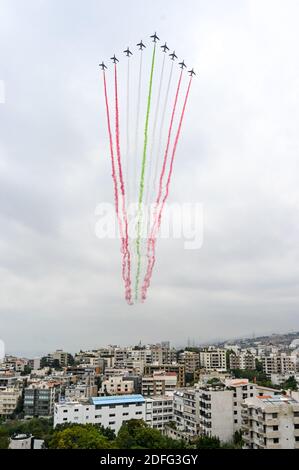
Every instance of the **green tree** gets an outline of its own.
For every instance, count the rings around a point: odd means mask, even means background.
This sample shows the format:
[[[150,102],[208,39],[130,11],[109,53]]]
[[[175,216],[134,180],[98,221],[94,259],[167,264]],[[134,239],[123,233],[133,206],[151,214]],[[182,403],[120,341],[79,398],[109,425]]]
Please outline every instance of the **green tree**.
[[[21,373],[21,377],[22,376],[30,375],[32,370],[32,368],[30,368],[27,364],[26,366],[25,364],[24,369]]]
[[[196,449],[220,449],[221,447],[220,441],[218,437],[214,437],[204,436],[205,435],[201,436],[195,441],[195,445]]]
[[[234,445],[238,448],[242,448],[243,444],[242,432],[241,431],[237,431],[234,433],[234,437],[233,439]]]
[[[7,449],[9,444],[9,436],[7,431],[1,426],[0,427],[0,449]]]
[[[297,391],[298,389],[298,385],[296,380],[294,376],[289,377],[282,385],[282,389],[284,390],[288,390]]]
[[[184,444],[180,441],[176,441],[170,438],[163,436],[158,430],[150,428],[141,420],[131,420],[124,423],[120,429],[115,442],[115,447],[119,449],[166,449],[183,448]]]
[[[111,443],[109,441],[99,430],[96,426],[90,425],[83,425],[73,424],[62,430],[59,430],[55,432],[48,442],[48,447],[51,449],[108,449],[112,447]]]

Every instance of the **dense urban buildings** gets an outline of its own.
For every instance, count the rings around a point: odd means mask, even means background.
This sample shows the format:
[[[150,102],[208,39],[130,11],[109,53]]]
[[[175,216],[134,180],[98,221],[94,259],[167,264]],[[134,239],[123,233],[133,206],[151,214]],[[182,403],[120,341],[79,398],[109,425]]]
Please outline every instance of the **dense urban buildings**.
[[[174,439],[195,442],[199,436],[217,437],[223,445],[233,442],[237,433],[242,434],[244,448],[268,449],[283,448],[299,448],[299,398],[297,390],[299,383],[299,338],[280,342],[271,339],[263,342],[252,340],[181,349],[177,350],[167,342],[126,347],[111,345],[88,351],[79,351],[74,355],[62,350],[32,358],[21,358],[7,355],[0,365],[0,415],[2,419],[19,418],[53,418],[54,426],[71,423],[86,424],[99,424],[117,434],[123,423],[132,419],[142,420],[149,426]],[[10,448],[27,448],[34,445],[32,436],[20,435],[11,439]]]

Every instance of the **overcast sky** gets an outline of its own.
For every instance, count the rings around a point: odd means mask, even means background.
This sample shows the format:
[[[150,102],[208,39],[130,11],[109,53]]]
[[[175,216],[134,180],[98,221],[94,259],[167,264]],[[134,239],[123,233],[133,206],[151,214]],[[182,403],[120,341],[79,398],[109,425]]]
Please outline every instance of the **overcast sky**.
[[[7,351],[31,355],[62,348],[72,351],[113,343],[152,342],[168,340],[177,345],[186,344],[188,337],[196,343],[212,339],[299,329],[299,55],[298,0],[163,0],[101,1],[97,0],[0,0],[0,79],[5,81],[6,102],[0,106],[0,338],[5,341]],[[194,81],[172,183],[170,202],[202,202],[204,207],[204,245],[199,251],[185,251],[182,240],[161,240],[158,246],[158,259],[147,303],[130,307],[125,304],[121,279],[119,244],[117,240],[99,240],[95,235],[95,210],[100,201],[113,202],[113,196],[101,83],[97,65],[100,61],[149,36],[155,31],[201,74]]]

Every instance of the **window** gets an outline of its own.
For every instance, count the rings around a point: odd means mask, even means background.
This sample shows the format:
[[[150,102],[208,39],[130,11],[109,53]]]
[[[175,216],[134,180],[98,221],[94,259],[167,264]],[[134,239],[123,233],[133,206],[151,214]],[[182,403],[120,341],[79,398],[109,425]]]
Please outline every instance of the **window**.
[[[272,413],[272,418],[275,419],[278,417],[278,413]]]
[[[128,416],[129,414],[130,413],[127,412],[123,413],[123,416]]]
[[[273,431],[278,431],[278,429],[279,429],[277,425],[276,425],[274,426],[273,427]]]
[[[234,413],[234,415],[237,415],[237,410],[235,410]]]
[[[237,402],[234,402],[234,406],[237,406]]]
[[[274,438],[273,441],[275,444],[279,443],[279,438]]]
[[[109,423],[109,427],[111,425],[115,425],[115,421],[110,421]]]
[[[299,437],[297,435],[295,438],[296,443],[297,442],[299,442]]]
[[[117,416],[114,414],[116,413],[112,414],[109,414],[109,418]]]
[[[79,412],[79,409],[74,409],[74,412]]]
[[[114,409],[115,407],[115,405],[109,405],[110,410],[111,409]]]
[[[238,422],[237,418],[236,420],[235,418],[234,423],[237,424]]]
[[[63,410],[63,413],[67,413],[69,411],[67,410]]]
[[[142,414],[141,410],[140,412],[136,412],[136,415],[142,415]]]
[[[67,418],[63,418],[63,421],[67,421]]]
[[[295,424],[294,427],[295,429],[299,429],[299,424]]]

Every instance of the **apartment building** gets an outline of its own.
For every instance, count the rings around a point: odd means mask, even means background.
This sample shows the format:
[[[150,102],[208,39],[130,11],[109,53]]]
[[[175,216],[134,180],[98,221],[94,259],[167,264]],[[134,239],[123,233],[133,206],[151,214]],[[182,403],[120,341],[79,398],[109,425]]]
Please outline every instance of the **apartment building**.
[[[156,363],[160,365],[172,364],[177,362],[177,353],[176,349],[172,348],[171,348],[167,345],[161,346],[163,345],[156,345],[150,347],[152,358],[152,363]]]
[[[285,374],[291,372],[296,372],[296,357],[292,355],[289,355],[285,353],[275,354],[277,353],[273,353],[268,355],[263,355],[261,358],[262,362],[263,370],[269,377],[273,374]]]
[[[175,372],[168,372],[160,371],[158,372],[154,372],[152,376],[148,376],[142,377],[142,395],[146,396],[165,395],[169,392],[173,392],[177,386],[177,376]]]
[[[107,379],[102,382],[101,393],[103,394],[116,395],[120,395],[124,394],[125,395],[132,394],[134,391],[134,381],[132,380],[127,380],[126,377],[122,376],[113,376],[108,379]]]
[[[183,364],[165,364],[161,365],[157,364],[149,364],[145,366],[144,371],[144,375],[147,376],[151,376],[156,372],[161,372],[163,371],[167,373],[175,373],[177,376],[177,388],[181,388],[185,386],[185,365]]]
[[[233,397],[234,391],[231,389],[227,389],[224,384],[212,385],[207,385],[198,389],[199,411],[199,415],[200,433],[204,435],[218,437],[222,443],[231,441],[234,433],[234,404]]]
[[[233,353],[230,354],[229,359],[229,365],[231,370],[235,369],[248,370],[255,370],[256,368],[256,355],[248,351],[244,351],[237,354]]]
[[[39,358],[36,358],[28,360],[28,365],[32,370],[36,370],[40,369],[41,365],[41,358],[37,357]]]
[[[123,422],[132,419],[141,419],[145,421],[146,417],[146,409],[145,400],[142,395],[126,395],[122,396],[95,397],[84,403],[74,402],[68,402],[55,404],[54,411],[54,428],[59,424],[67,423],[90,424],[97,424],[113,429],[117,434]]]
[[[187,351],[185,351],[179,354],[179,362],[180,364],[184,364],[185,368],[185,372],[190,374],[194,374],[194,372],[198,369],[199,369],[200,364],[200,360],[199,353],[195,352]]]
[[[172,422],[174,417],[173,412],[173,396],[155,396],[151,397],[146,397],[146,423],[151,427],[160,431],[164,430],[166,425]]]
[[[54,361],[58,361],[61,367],[67,367],[71,362],[72,357],[71,354],[62,350],[56,350],[55,352],[48,354],[47,358],[50,365],[53,364]]]
[[[218,349],[211,348],[207,348],[201,351],[200,352],[200,367],[205,369],[209,371],[210,370],[226,371],[227,370],[226,363],[226,353],[225,349],[216,348]]]
[[[245,449],[299,449],[299,402],[291,397],[283,395],[264,395],[246,399],[242,408],[242,413],[243,425],[242,423],[244,446]]]
[[[2,387],[4,388],[0,388],[0,416],[3,417],[7,417],[12,415],[16,409],[19,398],[23,392],[17,387],[6,388]]]
[[[38,383],[29,385],[24,392],[24,412],[25,416],[31,416],[35,417],[46,416],[51,416],[53,413],[55,399],[57,394],[57,390],[55,384],[49,383],[44,383],[38,382]]]

